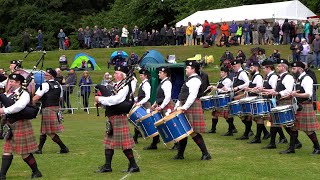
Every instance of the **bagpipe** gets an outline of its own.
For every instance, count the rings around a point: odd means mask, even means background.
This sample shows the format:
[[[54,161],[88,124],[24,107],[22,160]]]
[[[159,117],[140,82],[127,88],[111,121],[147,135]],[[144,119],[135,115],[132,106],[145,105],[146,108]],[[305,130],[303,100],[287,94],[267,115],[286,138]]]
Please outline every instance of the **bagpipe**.
[[[28,85],[30,84],[33,79],[33,71],[35,71],[42,60],[44,60],[44,57],[46,53],[44,50],[43,53],[39,59],[36,63],[29,75],[27,76],[22,84],[22,87],[17,91],[19,92],[15,94],[11,97],[8,97],[4,94],[0,94],[0,101],[4,107],[8,107],[14,104],[20,97],[24,90],[27,90]],[[17,120],[26,119],[35,119],[39,111],[39,108],[35,106],[31,105],[31,103],[29,103],[24,109],[17,113],[11,114],[7,114],[6,117],[10,123],[16,122]],[[19,63],[21,63],[24,61],[22,60],[21,59]]]

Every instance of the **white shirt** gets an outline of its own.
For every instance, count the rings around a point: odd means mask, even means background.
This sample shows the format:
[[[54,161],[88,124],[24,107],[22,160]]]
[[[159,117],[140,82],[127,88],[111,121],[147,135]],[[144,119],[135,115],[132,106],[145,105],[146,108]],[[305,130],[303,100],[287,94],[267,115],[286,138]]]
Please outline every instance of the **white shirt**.
[[[144,90],[145,96],[139,103],[139,104],[143,104],[147,102],[150,98],[151,89],[150,82],[149,84],[148,79],[146,79],[143,81],[142,82],[139,87],[141,87],[142,83],[143,84],[142,88],[143,92]]]
[[[131,86],[132,94],[134,94],[136,89],[137,83],[138,82],[136,78],[133,76],[131,83]]]
[[[8,78],[2,82],[0,82],[0,88],[5,88],[5,87],[7,83]]]
[[[199,89],[201,85],[201,80],[197,78],[193,78],[186,82],[186,85],[189,89],[189,94],[185,103],[182,107],[182,108],[186,110],[193,104],[197,97],[199,90]],[[176,105],[174,106],[176,107],[180,106],[180,101],[177,101]],[[190,75],[189,78],[190,78],[197,75],[195,72],[194,74]]]
[[[276,88],[278,76],[275,74],[270,77],[268,82],[269,84],[272,88],[273,89],[275,90]],[[272,71],[266,75],[269,76],[273,73],[275,72],[273,71]]]
[[[282,97],[287,96],[292,92],[294,84],[294,79],[292,75],[288,74],[287,74],[282,81],[282,83],[285,87],[286,89],[282,91],[279,92]],[[287,73],[287,71],[285,72],[280,74],[279,77],[279,78],[282,77],[283,74],[286,73]]]
[[[171,98],[172,84],[169,80],[167,81],[164,80],[168,79],[169,78],[166,78],[162,80],[161,83],[163,82],[164,83],[161,86],[161,88],[164,92],[165,97],[161,105],[160,106],[161,110],[162,109],[170,102]],[[162,81],[166,81],[164,82]]]
[[[127,29],[123,27],[122,29],[122,33],[121,37],[128,37],[129,32],[128,31]]]
[[[42,83],[42,91],[39,86],[39,88],[38,88],[35,94],[40,96],[41,97],[46,93],[48,92],[50,88],[48,83],[47,82],[43,82],[45,83]],[[63,91],[62,86],[58,83],[59,86],[61,90],[60,94],[60,98],[64,97],[63,96]],[[48,81],[55,81],[52,79],[50,80]]]
[[[203,35],[203,26],[200,26],[196,27],[196,32],[198,36]]]
[[[225,78],[222,82],[223,86],[227,88],[227,89],[231,89],[232,85],[232,82],[230,78],[226,78],[224,77],[221,79]],[[221,89],[217,89],[217,92],[220,93],[225,93],[229,91],[224,91]]]
[[[238,75],[238,79],[244,81],[244,84],[237,86],[240,90],[241,89],[248,87],[250,82],[249,78],[246,72],[240,67],[238,71],[237,72],[243,71]],[[235,80],[236,76],[233,78],[233,82]],[[227,90],[230,91],[231,91],[231,87],[230,89]]]
[[[127,95],[129,91],[129,86],[127,85],[123,88],[115,95],[107,97],[102,97],[104,96],[99,97],[98,101],[103,105],[108,106],[116,105],[121,103],[125,100]],[[116,83],[117,84],[119,84],[120,81]]]
[[[256,75],[252,82],[254,84],[256,84],[256,87],[263,87],[263,83],[264,81],[261,75],[257,75],[257,77]],[[253,75],[259,74],[259,72],[257,72]]]
[[[24,90],[23,90],[22,94],[21,94],[19,99],[12,105],[8,107],[5,107],[4,109],[4,113],[7,114],[13,114],[19,112],[25,108],[30,101],[30,96],[28,92]],[[14,93],[18,93],[19,88],[15,90]],[[7,97],[8,97],[13,93],[9,93],[8,95],[7,93]]]
[[[305,93],[309,94],[309,98],[311,98],[313,94],[313,81],[311,77],[309,76],[307,76],[302,80],[301,85],[305,91]],[[298,78],[299,79],[304,75],[307,73],[303,72]]]

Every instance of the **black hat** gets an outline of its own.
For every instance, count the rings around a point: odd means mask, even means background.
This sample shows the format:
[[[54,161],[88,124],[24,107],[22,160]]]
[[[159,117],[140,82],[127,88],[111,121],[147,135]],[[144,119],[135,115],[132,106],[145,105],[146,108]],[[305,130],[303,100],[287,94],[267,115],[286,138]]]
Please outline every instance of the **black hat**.
[[[150,72],[146,69],[140,69],[139,72],[139,74],[150,75]]]
[[[241,64],[241,60],[240,59],[236,59],[232,61],[231,64],[232,65]]]
[[[229,69],[226,67],[222,67],[221,66],[220,71],[229,72]]]
[[[25,79],[22,75],[19,74],[15,74],[13,73],[9,75],[9,79],[11,80],[20,81],[20,84],[22,84]]]
[[[260,67],[260,64],[256,61],[254,61],[250,63],[250,66],[253,66]]]
[[[263,61],[261,65],[264,66],[273,66],[274,64],[275,63],[269,60],[264,60],[266,61]]]
[[[304,63],[300,61],[297,61],[291,64],[292,67],[300,67],[304,69],[305,69],[305,64]]]
[[[188,66],[190,66],[195,69],[198,70],[200,69],[200,64],[195,60],[187,60],[186,62],[185,60],[185,65]]]
[[[117,65],[116,67],[115,65],[115,71],[120,71],[126,74],[130,71],[129,70],[127,66],[121,66]]]
[[[51,68],[47,68],[46,71],[48,73],[55,78],[57,76],[57,72],[53,69]]]
[[[167,66],[161,66],[163,67],[159,67],[158,70],[158,71],[162,71],[163,72],[168,74],[166,75],[170,75],[171,72],[169,67]]]
[[[276,62],[279,64],[282,64],[280,63],[285,64],[289,66],[289,62],[285,59],[280,59]]]

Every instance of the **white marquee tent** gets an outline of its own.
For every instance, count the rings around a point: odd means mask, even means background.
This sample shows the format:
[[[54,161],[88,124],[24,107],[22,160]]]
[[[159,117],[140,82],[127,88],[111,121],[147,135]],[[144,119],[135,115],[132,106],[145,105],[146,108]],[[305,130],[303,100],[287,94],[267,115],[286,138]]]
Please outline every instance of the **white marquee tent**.
[[[181,24],[183,26],[187,26],[190,21],[194,26],[198,23],[203,24],[204,20],[208,20],[208,22],[212,22],[217,23],[227,21],[225,22],[230,22],[233,20],[240,22],[244,21],[244,19],[252,20],[255,19],[260,20],[264,20],[270,22],[278,21],[283,22],[286,18],[290,20],[306,20],[310,16],[315,16],[315,14],[298,0],[290,1],[272,3],[260,4],[250,5],[246,5],[235,7],[220,9],[201,11],[199,11],[193,14],[178,22],[176,25],[178,28]]]

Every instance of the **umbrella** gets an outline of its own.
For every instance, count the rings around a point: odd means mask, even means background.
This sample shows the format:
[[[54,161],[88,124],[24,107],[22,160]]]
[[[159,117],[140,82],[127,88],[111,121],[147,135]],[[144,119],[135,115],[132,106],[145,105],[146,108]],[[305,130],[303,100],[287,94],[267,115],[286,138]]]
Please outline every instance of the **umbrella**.
[[[111,58],[113,58],[117,56],[121,56],[123,58],[127,58],[128,56],[128,54],[124,51],[120,51],[122,50],[118,51],[114,51],[111,55]]]

